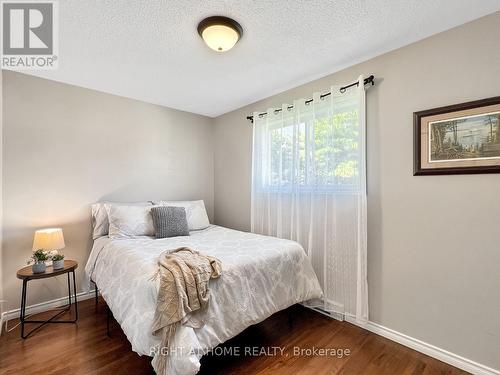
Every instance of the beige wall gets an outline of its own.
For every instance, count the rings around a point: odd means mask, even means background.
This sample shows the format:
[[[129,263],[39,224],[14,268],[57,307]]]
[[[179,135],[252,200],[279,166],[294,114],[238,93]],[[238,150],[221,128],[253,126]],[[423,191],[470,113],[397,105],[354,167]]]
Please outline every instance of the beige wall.
[[[246,230],[250,227],[251,127],[245,117],[255,111],[262,111],[300,97],[307,98],[315,91],[327,91],[330,85],[348,83],[356,79],[359,74],[376,74],[376,86],[370,88],[367,97],[367,140],[369,220],[368,261],[370,304],[370,319],[374,322],[500,370],[500,240],[500,175],[412,176],[412,113],[416,111],[500,95],[500,13],[489,16],[256,103],[217,118],[215,128],[215,221],[220,225]]]
[[[4,72],[3,93],[4,102],[3,151],[3,288],[8,310],[19,307],[21,284],[15,275],[17,269],[23,266],[30,255],[34,229],[48,226],[59,226],[63,228],[67,246],[64,252],[68,258],[77,260],[80,264],[77,275],[80,281],[91,245],[90,204],[98,200],[137,201],[155,199],[204,199],[209,215],[213,218],[213,120],[209,118],[12,72]],[[52,299],[63,295],[66,291],[63,279],[35,281],[30,284],[29,304]]]

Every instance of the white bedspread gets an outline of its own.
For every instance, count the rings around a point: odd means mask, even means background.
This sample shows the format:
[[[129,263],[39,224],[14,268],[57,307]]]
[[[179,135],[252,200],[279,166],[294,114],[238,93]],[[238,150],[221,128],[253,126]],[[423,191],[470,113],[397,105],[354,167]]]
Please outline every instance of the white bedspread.
[[[205,230],[192,232],[191,236],[163,239],[143,238],[111,240],[105,236],[96,240],[86,267],[86,274],[96,282],[103,297],[131,343],[134,351],[143,355],[153,355],[161,340],[151,334],[151,325],[155,310],[158,281],[152,281],[151,277],[157,269],[157,258],[162,251],[185,246],[218,258],[222,263],[222,277],[210,282],[211,298],[208,309],[195,316],[206,323],[200,330],[182,326],[178,330],[172,344],[169,374],[195,374],[199,369],[199,360],[204,352],[233,337],[249,326],[260,322],[276,312],[296,303],[319,297],[322,292],[310,262],[301,246],[297,242],[232,230],[212,225]]]

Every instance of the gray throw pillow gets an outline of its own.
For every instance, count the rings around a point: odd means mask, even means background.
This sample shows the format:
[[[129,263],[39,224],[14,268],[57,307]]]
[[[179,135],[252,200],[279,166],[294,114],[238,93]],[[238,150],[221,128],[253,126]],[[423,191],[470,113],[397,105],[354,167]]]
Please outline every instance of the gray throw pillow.
[[[158,207],[153,207],[151,211],[156,238],[163,238],[179,236],[189,236],[189,231],[185,208],[181,207],[162,206]]]

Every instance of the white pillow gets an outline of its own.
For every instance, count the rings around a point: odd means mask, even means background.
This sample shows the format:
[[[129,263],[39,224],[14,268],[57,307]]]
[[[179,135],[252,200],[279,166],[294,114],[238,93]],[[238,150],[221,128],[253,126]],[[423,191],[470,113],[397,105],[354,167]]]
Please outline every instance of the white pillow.
[[[155,205],[167,206],[180,207],[184,207],[186,211],[186,215],[190,232],[191,231],[204,229],[207,228],[210,224],[203,200],[199,200],[195,201],[153,201],[152,203]]]
[[[151,212],[151,206],[129,206],[109,205],[105,205],[108,211],[109,227],[109,238],[128,238],[138,236],[154,236],[155,232]]]
[[[91,205],[91,210],[93,233],[93,238],[94,240],[100,237],[108,235],[109,229],[108,211],[106,208],[107,205],[134,206],[151,206],[151,202],[137,202],[129,203],[109,202],[105,201],[103,202],[99,202]]]

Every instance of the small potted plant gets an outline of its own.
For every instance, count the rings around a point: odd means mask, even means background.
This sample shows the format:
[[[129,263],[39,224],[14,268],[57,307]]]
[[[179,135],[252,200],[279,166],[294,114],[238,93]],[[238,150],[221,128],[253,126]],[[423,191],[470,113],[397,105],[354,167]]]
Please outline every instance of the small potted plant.
[[[56,270],[64,268],[64,255],[62,254],[57,253],[52,255],[50,257],[52,261],[53,269]]]
[[[45,262],[49,259],[47,252],[42,249],[37,249],[39,250],[34,251],[29,261],[28,260],[28,264],[33,263],[32,268],[33,273],[44,273],[46,270],[46,266]]]

